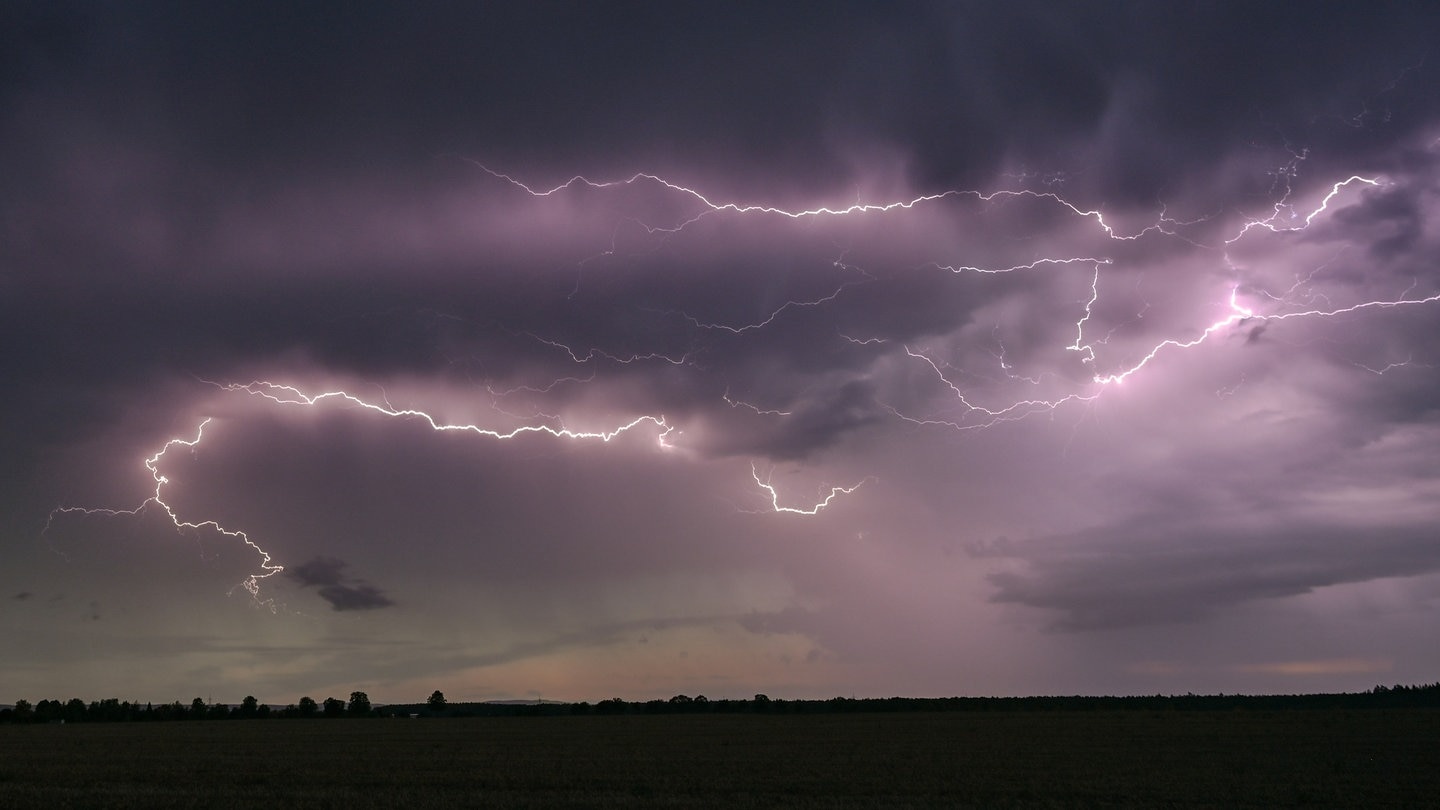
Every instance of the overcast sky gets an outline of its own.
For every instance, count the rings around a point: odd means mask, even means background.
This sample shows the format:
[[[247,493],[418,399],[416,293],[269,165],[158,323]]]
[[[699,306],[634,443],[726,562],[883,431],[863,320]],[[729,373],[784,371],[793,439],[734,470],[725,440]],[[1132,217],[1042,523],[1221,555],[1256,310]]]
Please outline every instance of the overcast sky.
[[[17,3],[0,5],[0,437],[0,699],[295,700],[366,691],[375,702],[509,698],[799,697],[1342,691],[1440,678],[1440,60],[1436,14],[1408,3],[686,3]]]

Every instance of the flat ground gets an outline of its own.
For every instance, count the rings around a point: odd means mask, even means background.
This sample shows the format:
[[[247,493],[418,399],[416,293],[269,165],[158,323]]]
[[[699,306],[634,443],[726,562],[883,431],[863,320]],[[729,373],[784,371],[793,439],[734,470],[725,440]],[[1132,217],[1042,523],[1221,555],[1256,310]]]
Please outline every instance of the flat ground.
[[[1176,712],[1172,711],[778,715],[704,715],[438,719],[220,721],[0,726],[0,807],[257,807],[356,808],[410,806],[581,807],[1027,807],[1422,807],[1440,803],[1440,710]]]

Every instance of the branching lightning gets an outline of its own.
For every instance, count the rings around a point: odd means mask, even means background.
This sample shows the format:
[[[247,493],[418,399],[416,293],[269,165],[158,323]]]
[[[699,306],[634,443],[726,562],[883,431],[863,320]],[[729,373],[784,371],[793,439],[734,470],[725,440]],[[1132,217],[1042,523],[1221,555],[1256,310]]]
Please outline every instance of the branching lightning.
[[[343,390],[327,391],[316,394],[308,394],[294,386],[264,381],[256,381],[246,384],[231,383],[219,385],[224,391],[245,392],[281,405],[314,406],[333,400],[391,417],[416,419],[425,422],[436,432],[465,432],[500,440],[512,439],[525,434],[536,433],[546,434],[556,438],[597,440],[608,442],[640,425],[650,424],[659,429],[657,444],[664,446],[666,437],[672,429],[662,416],[642,415],[606,431],[583,431],[549,425],[524,425],[505,430],[498,430],[473,424],[447,423],[422,410],[414,409],[398,409],[386,404],[371,402]]]
[[[751,468],[752,476],[757,486],[767,492],[770,498],[771,507],[774,512],[812,516],[816,515],[829,506],[836,497],[852,493],[867,482],[874,481],[873,477],[869,477],[849,487],[837,486],[831,486],[829,493],[809,507],[798,507],[782,506],[779,501],[779,495],[775,488],[770,482],[770,476],[761,477],[756,465],[752,463]]]
[[[1288,201],[1290,192],[1287,186],[1285,197],[1273,205],[1273,213],[1265,219],[1247,221],[1237,234],[1226,240],[1226,244],[1232,244],[1240,240],[1253,228],[1259,228],[1273,232],[1293,232],[1302,231],[1309,227],[1317,217],[1326,212],[1331,201],[1345,188],[1356,183],[1373,186],[1384,185],[1380,180],[1353,175],[1347,179],[1334,183],[1329,193],[1324,197],[1319,206],[1308,213],[1296,224],[1287,226],[1278,223],[1286,218],[1285,213],[1289,211],[1289,219],[1293,222],[1297,220],[1299,215],[1293,209]]]
[[[1082,208],[1056,193],[1021,189],[1005,189],[988,192],[975,190],[953,189],[885,202],[859,202],[840,207],[820,206],[804,209],[789,209],[762,203],[717,202],[694,188],[646,172],[638,172],[624,179],[605,181],[594,181],[582,175],[576,175],[548,189],[535,187],[473,160],[468,162],[483,172],[537,198],[548,197],[580,187],[602,190],[650,184],[682,195],[699,204],[700,212],[667,225],[643,225],[650,233],[677,233],[710,215],[728,213],[778,216],[790,219],[806,219],[909,211],[917,207],[950,199],[968,198],[987,203],[1008,199],[1031,199],[1055,204],[1083,218],[1092,220],[1111,240],[1134,241],[1152,233],[1170,233],[1172,227],[1188,224],[1169,217],[1162,208],[1152,223],[1130,233],[1120,233],[1106,219],[1102,210]]]
[[[1321,293],[1307,293],[1306,302],[1324,301],[1324,306],[1284,310],[1311,278],[1300,278],[1283,296],[1265,294],[1278,311],[1260,312],[1240,301],[1240,284],[1229,287],[1228,306],[1211,324],[1189,334],[1164,337],[1117,366],[1101,369],[1102,350],[1116,330],[1097,338],[1091,336],[1107,273],[1112,273],[1117,259],[1108,255],[1050,256],[1000,267],[933,261],[924,267],[954,274],[1003,275],[1090,268],[1087,294],[1074,302],[1073,342],[1054,347],[1077,356],[1089,379],[1066,391],[987,404],[964,389],[934,351],[888,336],[855,337],[836,327],[835,335],[847,344],[907,363],[917,361],[959,405],[961,417],[916,416],[883,402],[876,403],[886,414],[910,424],[971,431],[1054,411],[1071,403],[1088,403],[1146,369],[1164,354],[1193,349],[1236,327],[1301,319],[1327,319],[1354,313],[1440,303],[1440,294],[1365,301],[1336,307]],[[767,204],[718,201],[696,189],[642,171],[619,180],[597,182],[578,174],[554,187],[538,188],[475,162],[482,172],[534,198],[548,198],[573,189],[607,190],[645,185],[680,197],[673,220],[659,225],[634,221],[651,234],[678,234],[705,217],[723,215],[801,219],[896,215],[948,199],[965,198],[985,203],[1022,198],[1054,206],[1091,224],[1104,239],[1130,243],[1145,238],[1177,238],[1198,246],[1178,230],[1210,219],[1182,221],[1170,217],[1163,206],[1148,224],[1122,234],[1099,211],[1072,203],[1054,191],[1002,190],[987,192],[954,189],[889,201],[790,209]],[[533,434],[560,440],[609,442],[632,431],[650,430],[659,449],[673,449],[671,438],[681,431],[661,414],[639,414],[602,429],[580,430],[568,426],[560,418],[537,413],[520,425],[503,429],[470,423],[452,423],[421,409],[396,407],[383,397],[378,401],[343,390],[310,392],[296,384],[258,380],[247,383],[210,383],[227,393],[248,395],[276,406],[311,408],[332,405],[363,410],[383,417],[419,421],[435,432],[467,434],[502,441]],[[240,584],[257,600],[261,581],[284,570],[246,534],[210,520],[184,520],[164,497],[168,478],[159,471],[163,457],[176,446],[197,447],[210,420],[201,423],[192,439],[172,438],[144,462],[154,482],[153,494],[132,510],[61,507],[53,510],[46,528],[61,514],[133,516],[152,506],[161,509],[179,531],[212,531],[244,543],[260,556],[259,568]],[[1292,201],[1296,164],[1306,156],[1299,154],[1276,174],[1277,200],[1266,218],[1245,220],[1232,235],[1212,247],[1235,270],[1224,250],[1256,231],[1285,234],[1306,230],[1328,213],[1339,195],[1350,187],[1381,187],[1385,181],[1354,175],[1333,184],[1316,206],[1302,215]],[[581,386],[595,382],[597,360],[624,365],[654,362],[677,366],[693,365],[694,352],[615,352],[597,347],[577,349],[564,342],[529,331],[510,332],[562,352],[572,364],[592,366],[590,376],[564,376],[545,386],[485,387],[494,400],[519,392],[548,393],[565,383]],[[819,310],[835,303],[849,288],[881,281],[881,276],[836,260],[833,266],[862,275],[842,282],[822,296],[786,301],[755,322],[726,324],[670,309],[698,330],[741,337],[759,332],[799,310]],[[769,512],[814,516],[874,478],[870,476],[850,486],[833,486],[811,506],[786,506],[767,474],[751,461],[753,484],[768,497]],[[762,408],[735,396],[727,385],[721,400],[729,407],[748,410],[761,417],[788,418],[796,413],[784,407]],[[992,354],[1005,378],[1040,386],[1042,376],[1021,375],[1011,363],[997,334],[1000,351]],[[1378,368],[1362,367],[1378,375],[1411,363],[1413,359]]]
[[[469,423],[450,423],[420,409],[394,407],[384,395],[378,403],[343,390],[309,393],[296,386],[263,380],[248,383],[210,383],[227,392],[248,394],[281,406],[317,407],[333,403],[369,411],[386,417],[419,420],[435,431],[468,433],[496,440],[510,440],[529,434],[543,434],[557,439],[610,441],[642,426],[649,425],[654,429],[657,446],[669,449],[668,438],[675,429],[660,415],[640,415],[606,430],[578,430],[566,427],[556,419],[557,424],[528,424],[502,430]],[[158,469],[163,457],[175,446],[195,448],[201,443],[211,419],[206,417],[200,424],[193,439],[172,438],[158,451],[143,461],[155,485],[152,494],[138,506],[130,509],[94,508],[61,506],[51,511],[43,533],[48,533],[57,517],[72,514],[135,517],[152,506],[160,508],[178,530],[209,530],[244,543],[260,556],[259,571],[249,575],[239,584],[259,602],[275,611],[274,601],[260,599],[260,581],[283,571],[282,565],[272,563],[272,556],[242,531],[228,528],[213,520],[190,521],[181,518],[173,505],[164,500],[164,488],[171,480]],[[781,506],[777,490],[767,481],[762,481],[752,463],[752,475],[757,485],[769,496],[774,512],[814,516],[839,496],[852,492],[860,486],[833,487],[827,497],[808,508]]]
[[[285,567],[272,563],[272,555],[257,544],[243,531],[228,529],[214,520],[190,521],[181,519],[173,506],[164,500],[164,487],[170,480],[158,470],[161,459],[175,446],[194,448],[201,444],[206,426],[212,421],[207,418],[200,423],[193,439],[172,438],[157,452],[143,461],[154,482],[154,492],[137,507],[125,510],[103,508],[61,507],[52,510],[46,524],[45,531],[49,531],[57,515],[73,514],[115,516],[125,515],[134,517],[152,506],[161,509],[178,531],[194,531],[209,530],[244,543],[260,556],[259,570],[248,575],[239,585],[259,601],[260,581],[283,571]],[[267,601],[262,603],[274,609],[274,604]]]
[[[1434,364],[1420,363],[1414,362],[1413,353],[1404,360],[1396,362],[1390,362],[1379,368],[1360,363],[1354,364],[1358,367],[1368,372],[1377,376],[1383,376],[1396,369],[1418,367],[1418,368],[1433,369],[1438,367]]]

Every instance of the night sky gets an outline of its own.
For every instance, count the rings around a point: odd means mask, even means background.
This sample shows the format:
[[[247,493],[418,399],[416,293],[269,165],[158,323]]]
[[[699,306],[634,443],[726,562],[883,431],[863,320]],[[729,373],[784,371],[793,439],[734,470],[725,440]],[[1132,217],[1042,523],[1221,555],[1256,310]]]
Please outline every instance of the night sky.
[[[1440,13],[1413,3],[72,3],[0,3],[0,704],[51,698],[292,702],[364,690],[376,702],[526,698],[785,697],[1350,691],[1440,678]]]

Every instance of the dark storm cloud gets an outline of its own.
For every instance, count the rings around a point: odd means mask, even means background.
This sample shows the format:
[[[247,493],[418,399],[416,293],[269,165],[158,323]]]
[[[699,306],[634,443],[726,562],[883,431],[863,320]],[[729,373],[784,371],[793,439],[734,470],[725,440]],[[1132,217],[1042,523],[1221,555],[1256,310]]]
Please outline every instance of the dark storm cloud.
[[[1437,238],[1430,226],[1440,189],[1440,157],[1431,143],[1426,154],[1411,158],[1393,172],[1382,176],[1384,186],[1367,191],[1361,203],[1338,211],[1328,227],[1316,229],[1313,239],[1321,242],[1332,241],[1342,244],[1364,246],[1372,269],[1383,270],[1396,277],[1414,273],[1418,263],[1432,254]]]
[[[1041,608],[1059,615],[1052,626],[1068,632],[1194,621],[1247,602],[1295,596],[1328,586],[1400,576],[1417,576],[1440,570],[1440,553],[1432,526],[1348,528],[1315,525],[1245,530],[1221,525],[1170,530],[1159,520],[1155,525],[1124,525],[1067,537],[1048,538],[1015,550],[1015,556],[1025,562],[1022,570],[992,574],[995,601]]]
[[[379,589],[363,581],[355,579],[344,573],[349,564],[334,557],[315,557],[287,572],[288,576],[305,587],[318,586],[317,593],[337,611],[366,610],[394,606],[394,602]]]
[[[123,375],[144,357],[197,374],[234,346],[262,353],[303,345],[360,370],[438,362],[423,333],[374,313],[387,298],[424,308],[453,298],[435,276],[474,275],[478,257],[441,262],[428,244],[398,253],[384,223],[398,209],[414,223],[445,216],[426,198],[475,186],[446,154],[472,155],[562,178],[575,171],[706,166],[762,168],[804,181],[807,172],[848,180],[851,149],[890,144],[906,153],[927,186],[991,182],[994,172],[1029,152],[1054,157],[1058,140],[1103,141],[1130,132],[1108,155],[1059,158],[1106,184],[1178,183],[1193,164],[1209,165],[1234,131],[1251,138],[1273,116],[1306,121],[1338,82],[1394,97],[1421,81],[1395,31],[1396,9],[1369,10],[1342,27],[1328,15],[1270,7],[1175,10],[1124,6],[1124,14],[1026,5],[1006,14],[981,6],[839,7],[822,16],[755,3],[745,14],[686,6],[659,17],[643,6],[499,5],[413,15],[379,3],[253,8],[248,4],[95,9],[61,3],[11,6],[14,107],[5,127],[33,148],[8,151],[18,181],[4,199],[11,244],[36,270],[17,277],[29,304],[6,313],[21,346],[20,324],[38,324],[58,353]],[[347,274],[389,252],[387,271],[404,266],[407,281],[337,285],[287,278],[282,298],[255,292],[249,279],[306,254]],[[242,227],[232,248],[216,244],[242,211],[279,202],[293,228],[273,261],[252,258],[222,273],[228,252],[243,256],[274,236]],[[66,347],[77,324],[92,322],[114,348]],[[1127,113],[1127,80],[1143,66],[1150,102]],[[478,297],[523,302],[531,282],[483,287]],[[1382,35],[1397,64],[1379,76],[1368,57]],[[570,323],[568,314],[552,309],[521,328]],[[867,310],[887,312],[882,291],[865,290],[855,300],[883,297]],[[589,311],[625,312],[604,295]],[[28,351],[11,365],[23,370],[37,361]],[[928,315],[910,310],[917,328]]]
[[[1128,632],[1149,622],[1227,627],[1239,610],[1343,585],[1433,573],[1440,324],[1431,305],[1298,317],[1370,301],[1417,300],[1439,292],[1434,13],[1413,4],[877,3],[784,4],[235,2],[108,5],[65,1],[5,3],[0,29],[0,358],[8,388],[0,403],[0,536],[33,538],[56,503],[131,507],[155,488],[140,460],[212,416],[205,442],[172,448],[158,465],[182,517],[241,527],[285,567],[260,598],[311,588],[338,613],[406,605],[366,617],[396,624],[345,644],[354,658],[314,665],[339,681],[369,657],[392,679],[509,665],[614,647],[651,626],[691,642],[705,632],[767,660],[807,660],[836,688],[923,673],[925,688],[948,693],[970,666],[994,666],[990,688],[1015,688],[1009,655],[1066,656],[995,616],[1030,607],[1064,630]],[[32,561],[0,571],[18,610],[59,587],[108,606],[102,628],[136,621],[133,570],[255,570],[249,547],[172,526],[154,505],[138,518],[60,515]],[[222,386],[270,378],[315,392],[343,385],[378,407],[428,409],[453,422],[605,431],[644,414],[653,420],[611,442],[430,432],[426,422],[332,401],[311,412]],[[838,216],[721,209],[636,171],[696,190],[711,203],[799,210],[958,192],[884,212]],[[802,507],[861,480],[865,485],[818,516],[761,514],[770,504]],[[455,649],[386,658],[441,623]],[[1333,185],[1356,173],[1379,180],[1343,187],[1323,214],[1306,219]],[[289,621],[281,654],[323,643]],[[385,571],[385,590],[350,573]],[[487,594],[521,581],[501,604]]]
[[[844,434],[879,421],[882,413],[875,400],[874,386],[867,381],[851,380],[806,402],[801,403],[784,421],[776,438],[753,449],[776,458],[798,458],[815,449],[832,445]]]

